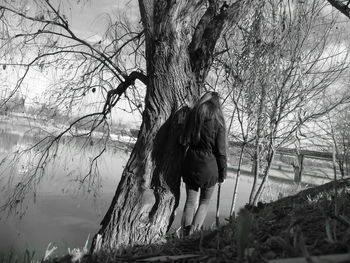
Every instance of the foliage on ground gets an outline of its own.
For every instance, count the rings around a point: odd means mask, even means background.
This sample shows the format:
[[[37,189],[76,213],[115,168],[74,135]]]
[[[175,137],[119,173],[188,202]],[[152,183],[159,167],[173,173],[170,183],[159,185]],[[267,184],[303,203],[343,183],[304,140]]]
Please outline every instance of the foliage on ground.
[[[218,229],[199,232],[187,238],[179,238],[169,237],[167,243],[121,249],[117,251],[103,251],[95,255],[85,255],[80,262],[162,262],[220,262],[266,262],[271,259],[279,258],[300,257],[308,258],[311,256],[350,252],[350,179],[330,183],[317,187],[304,190],[294,196],[290,196],[268,204],[260,204],[256,207],[247,207],[241,210],[237,217]],[[69,262],[71,257],[67,257],[53,260],[50,262]]]

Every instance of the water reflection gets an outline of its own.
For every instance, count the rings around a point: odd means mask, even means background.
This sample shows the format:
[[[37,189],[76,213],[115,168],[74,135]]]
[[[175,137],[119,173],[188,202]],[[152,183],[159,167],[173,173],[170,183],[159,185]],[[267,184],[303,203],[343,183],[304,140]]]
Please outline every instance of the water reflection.
[[[111,201],[124,165],[128,157],[127,153],[120,150],[119,145],[109,145],[108,149],[98,163],[99,173],[104,176],[97,182],[101,190],[95,199],[92,194],[88,195],[86,190],[76,181],[87,174],[89,168],[88,163],[101,151],[102,145],[96,140],[86,145],[86,141],[82,139],[63,138],[60,143],[60,147],[53,162],[48,165],[46,172],[37,189],[36,202],[30,201],[25,215],[21,220],[15,212],[9,215],[4,213],[0,214],[0,254],[12,250],[16,253],[22,253],[27,249],[36,251],[36,259],[40,259],[44,254],[45,249],[50,242],[54,242],[59,247],[58,254],[67,253],[67,248],[82,247],[90,233],[91,237],[98,229],[100,221]],[[0,159],[7,158],[0,167],[1,172],[0,183],[2,190],[0,194],[0,204],[5,201],[9,180],[20,176],[32,167],[31,159],[36,151],[30,151],[20,157],[11,169],[7,167],[12,157],[11,153],[19,149],[25,149],[35,141],[31,132],[25,132],[25,127],[15,127],[6,123],[0,123]],[[34,199],[34,195],[30,194],[27,199]]]

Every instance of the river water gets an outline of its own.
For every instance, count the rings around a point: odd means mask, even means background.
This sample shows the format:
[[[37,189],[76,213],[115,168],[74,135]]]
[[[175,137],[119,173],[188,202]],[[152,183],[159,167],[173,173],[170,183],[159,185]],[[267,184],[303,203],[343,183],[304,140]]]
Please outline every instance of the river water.
[[[21,217],[21,211],[17,214],[13,212],[9,214],[4,212],[0,213],[0,256],[11,252],[22,256],[27,248],[30,252],[35,251],[35,259],[39,260],[43,257],[45,250],[49,243],[58,247],[54,255],[61,255],[67,253],[68,248],[82,248],[89,236],[89,245],[94,234],[98,231],[100,222],[109,206],[120,178],[123,168],[128,158],[128,152],[116,147],[110,146],[100,159],[99,166],[99,171],[101,175],[100,190],[95,196],[87,193],[86,188],[80,186],[73,179],[83,175],[87,170],[89,160],[98,154],[101,146],[97,143],[91,143],[83,148],[81,143],[67,139],[62,141],[61,146],[54,163],[48,167],[46,174],[39,184],[35,198],[33,194],[28,195],[28,207],[23,209],[26,213]],[[16,125],[6,122],[0,122],[0,158],[8,156],[15,150],[26,148],[35,141],[34,137],[24,132],[28,130],[28,125]],[[229,174],[227,179],[223,185],[221,192],[220,216],[222,222],[228,217],[231,204],[234,183],[233,174]],[[0,197],[1,205],[6,199],[6,192],[9,175],[24,172],[31,160],[24,158],[25,160],[17,163],[13,169],[5,169],[6,163],[1,165],[0,184],[2,191]],[[237,203],[238,208],[247,203],[252,178],[242,177]],[[216,200],[217,193],[215,192],[211,201],[208,214],[205,223],[205,227],[210,227],[215,222]],[[184,184],[181,188],[181,197],[173,227],[179,228],[185,197]]]

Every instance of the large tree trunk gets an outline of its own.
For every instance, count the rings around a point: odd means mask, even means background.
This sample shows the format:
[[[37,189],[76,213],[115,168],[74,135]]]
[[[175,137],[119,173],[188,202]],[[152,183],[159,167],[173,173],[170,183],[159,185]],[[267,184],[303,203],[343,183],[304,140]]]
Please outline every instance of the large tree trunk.
[[[163,237],[174,219],[174,211],[178,205],[180,189],[182,152],[177,140],[180,127],[178,121],[178,111],[185,102],[190,102],[199,95],[200,84],[205,78],[210,67],[215,45],[229,14],[222,13],[223,17],[217,17],[221,13],[215,1],[211,1],[208,9],[204,14],[197,27],[193,30],[193,20],[202,10],[198,4],[203,1],[165,1],[139,0],[140,9],[142,20],[145,30],[147,70],[148,82],[141,128],[134,148],[123,172],[122,177],[110,207],[101,223],[101,229],[94,239],[92,246],[92,252],[105,248],[113,249],[126,245],[145,244],[155,242]],[[195,56],[199,49],[202,55]],[[239,10],[234,5],[231,10]]]
[[[101,224],[100,236],[96,240],[95,249],[102,247],[112,248],[122,245],[142,244],[153,242],[162,237],[166,232],[174,216],[174,212],[178,204],[180,189],[181,170],[179,163],[181,159],[181,150],[176,140],[178,128],[175,111],[179,109],[185,98],[197,95],[192,93],[190,87],[191,74],[188,53],[182,51],[186,50],[186,44],[176,30],[177,26],[175,20],[172,25],[164,26],[164,31],[158,33],[157,40],[147,49],[148,75],[148,81],[147,92],[141,127],[137,141],[126,166],[114,198],[110,207]],[[157,27],[163,27],[160,22]]]

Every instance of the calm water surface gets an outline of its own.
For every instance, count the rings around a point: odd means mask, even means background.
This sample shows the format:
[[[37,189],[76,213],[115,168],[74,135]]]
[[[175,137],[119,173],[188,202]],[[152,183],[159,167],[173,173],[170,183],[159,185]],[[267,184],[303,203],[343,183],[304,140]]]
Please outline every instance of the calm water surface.
[[[86,173],[89,161],[98,153],[100,145],[93,144],[83,148],[81,143],[68,141],[62,143],[54,164],[49,166],[46,177],[41,181],[35,203],[30,201],[25,215],[21,219],[15,214],[0,214],[0,255],[12,251],[17,254],[23,254],[24,250],[35,251],[36,259],[42,258],[49,243],[58,246],[55,255],[61,255],[67,252],[68,248],[82,248],[90,235],[89,245],[94,234],[98,231],[100,222],[109,206],[120,178],[123,169],[129,154],[116,148],[110,147],[101,158],[99,168],[102,178],[100,183],[101,188],[96,197],[86,194],[86,189],[80,187],[73,179]],[[27,125],[21,126],[0,122],[0,158],[7,156],[16,149],[29,146],[34,140],[33,136],[28,136],[24,131],[28,129]],[[228,217],[234,185],[233,174],[229,174],[228,178],[222,186],[220,214],[221,221]],[[237,203],[237,207],[241,207],[247,202],[251,179],[242,176]],[[24,158],[23,162],[18,163],[16,167],[1,174],[0,181],[0,187],[6,189],[8,174],[22,172],[26,169],[29,159]],[[216,198],[217,193],[215,192],[210,204],[209,211],[205,223],[208,227],[215,222]],[[172,227],[179,227],[185,198],[185,189],[182,183],[180,204],[177,210],[177,214]],[[4,192],[0,196],[1,204],[5,197]],[[32,194],[27,198],[33,198]]]

